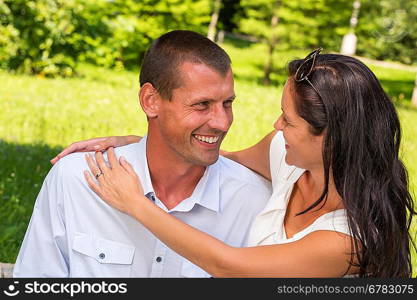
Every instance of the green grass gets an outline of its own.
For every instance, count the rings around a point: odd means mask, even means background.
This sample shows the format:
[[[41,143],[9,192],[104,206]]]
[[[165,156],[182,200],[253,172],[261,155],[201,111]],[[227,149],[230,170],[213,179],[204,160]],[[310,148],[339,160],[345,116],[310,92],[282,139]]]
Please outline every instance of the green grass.
[[[1,262],[14,262],[29,220],[35,200],[43,180],[51,166],[49,160],[65,146],[75,141],[98,136],[135,134],[142,135],[146,132],[146,119],[140,108],[137,97],[138,85],[138,72],[109,70],[85,65],[80,68],[80,77],[69,79],[47,79],[38,77],[15,75],[0,71],[0,258]],[[272,77],[273,85],[269,87],[261,86],[262,68],[266,55],[265,48],[261,45],[245,43],[228,43],[223,45],[232,58],[237,98],[234,105],[235,120],[222,148],[229,150],[237,150],[251,145],[273,129],[272,125],[280,112],[279,100],[286,77],[285,65],[292,59],[302,57],[309,51],[275,53],[275,72]],[[409,172],[412,190],[417,192],[417,127],[415,123],[417,119],[417,110],[409,104],[415,76],[414,72],[389,69],[370,65],[389,94],[395,99],[403,127],[402,155]],[[417,274],[417,258],[414,254],[414,273]],[[414,223],[414,233],[417,227]]]

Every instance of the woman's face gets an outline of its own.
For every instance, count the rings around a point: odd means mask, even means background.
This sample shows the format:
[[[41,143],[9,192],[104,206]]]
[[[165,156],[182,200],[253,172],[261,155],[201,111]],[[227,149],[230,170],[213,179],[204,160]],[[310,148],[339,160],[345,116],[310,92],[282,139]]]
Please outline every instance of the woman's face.
[[[323,166],[322,153],[323,138],[323,134],[318,136],[314,135],[310,132],[310,125],[304,119],[300,117],[296,111],[292,88],[293,80],[288,80],[284,87],[281,104],[282,113],[274,125],[275,128],[282,131],[285,140],[286,154],[285,160],[288,165],[293,165],[303,169],[310,170],[324,167]]]

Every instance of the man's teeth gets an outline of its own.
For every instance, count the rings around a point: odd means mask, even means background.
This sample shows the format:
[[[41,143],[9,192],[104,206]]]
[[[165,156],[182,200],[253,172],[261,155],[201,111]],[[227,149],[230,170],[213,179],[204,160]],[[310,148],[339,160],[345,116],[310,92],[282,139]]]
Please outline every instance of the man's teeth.
[[[194,135],[198,140],[211,144],[215,143],[219,140],[219,136],[213,137],[204,136],[198,135]]]

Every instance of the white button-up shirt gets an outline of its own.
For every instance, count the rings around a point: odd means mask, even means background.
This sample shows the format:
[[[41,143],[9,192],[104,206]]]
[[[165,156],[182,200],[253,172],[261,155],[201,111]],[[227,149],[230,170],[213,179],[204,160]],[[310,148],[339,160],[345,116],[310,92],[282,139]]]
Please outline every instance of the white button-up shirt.
[[[83,153],[75,153],[65,157],[52,167],[44,182],[36,201],[33,213],[14,268],[14,277],[206,277],[210,275],[173,251],[155,237],[135,219],[111,207],[102,200],[89,188],[82,172],[88,169]],[[245,246],[252,219],[263,209],[271,193],[270,183],[248,169],[221,156],[215,164],[208,167],[189,198],[185,199],[174,208],[168,211],[161,201],[155,197],[146,159],[146,137],[139,142],[115,149],[116,156],[124,156],[134,168],[140,179],[146,196],[157,205],[179,219],[235,247]]]

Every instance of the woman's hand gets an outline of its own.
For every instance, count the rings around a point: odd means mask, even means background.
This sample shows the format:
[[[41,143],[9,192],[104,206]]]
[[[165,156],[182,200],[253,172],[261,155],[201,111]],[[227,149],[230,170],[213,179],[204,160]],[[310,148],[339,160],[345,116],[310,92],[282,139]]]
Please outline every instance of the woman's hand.
[[[141,137],[132,135],[128,136],[115,136],[94,138],[86,140],[73,143],[67,147],[54,158],[50,161],[53,165],[61,158],[71,153],[76,152],[102,151],[106,150],[110,147],[117,147],[122,146],[136,142],[140,141]]]
[[[114,149],[111,147],[107,150],[109,166],[105,163],[102,152],[95,152],[95,162],[92,155],[87,154],[86,159],[92,174],[96,177],[97,181],[96,182],[88,171],[83,171],[89,186],[98,196],[110,205],[124,213],[131,214],[134,208],[144,196],[142,187],[139,179],[132,166],[121,156],[119,162],[114,153]]]

